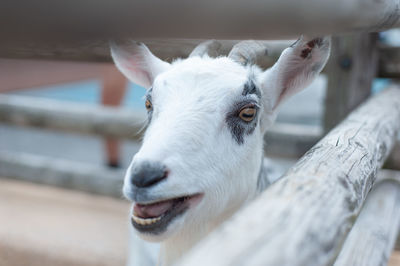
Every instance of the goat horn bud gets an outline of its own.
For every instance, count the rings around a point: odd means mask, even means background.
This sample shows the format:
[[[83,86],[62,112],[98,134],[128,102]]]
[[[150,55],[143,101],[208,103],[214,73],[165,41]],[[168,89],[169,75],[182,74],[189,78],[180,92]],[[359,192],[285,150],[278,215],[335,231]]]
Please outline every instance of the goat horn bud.
[[[209,41],[200,42],[202,43],[198,44],[190,54],[189,57],[198,56],[202,57],[203,56],[207,54],[208,55],[212,57],[214,57],[218,56],[218,53],[221,47],[221,43],[215,40],[207,40]]]
[[[228,57],[237,62],[243,65],[254,64],[255,64],[258,58],[261,57],[266,56],[268,55],[268,51],[267,47],[260,42],[252,40],[245,40],[247,41],[242,41],[233,46],[233,47],[228,56]]]

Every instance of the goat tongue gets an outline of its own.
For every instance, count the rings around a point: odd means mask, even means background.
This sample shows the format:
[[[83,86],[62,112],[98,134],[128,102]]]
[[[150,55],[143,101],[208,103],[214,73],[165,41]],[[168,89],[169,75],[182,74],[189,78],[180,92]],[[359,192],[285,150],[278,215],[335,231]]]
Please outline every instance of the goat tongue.
[[[135,216],[142,218],[153,218],[161,216],[163,214],[170,209],[173,205],[174,201],[172,200],[168,200],[166,201],[159,202],[152,204],[135,204],[134,207],[134,212]]]

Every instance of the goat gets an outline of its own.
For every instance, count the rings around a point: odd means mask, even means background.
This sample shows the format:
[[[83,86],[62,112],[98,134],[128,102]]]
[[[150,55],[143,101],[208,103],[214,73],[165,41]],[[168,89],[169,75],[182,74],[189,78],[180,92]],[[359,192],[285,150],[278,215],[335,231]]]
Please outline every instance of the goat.
[[[130,80],[146,88],[146,107],[148,114],[148,124],[141,147],[134,157],[126,173],[123,190],[125,197],[133,202],[131,217],[134,230],[142,239],[152,242],[160,242],[159,265],[170,265],[242,206],[257,196],[271,181],[266,174],[266,166],[263,159],[263,135],[274,121],[278,108],[283,101],[309,84],[321,71],[329,57],[330,37],[312,38],[301,37],[298,41],[283,51],[278,61],[265,72],[254,64],[256,57],[265,52],[259,43],[247,41],[235,45],[227,57],[210,58],[207,54],[211,48],[219,45],[214,41],[209,41],[196,48],[189,58],[167,63],[154,56],[144,44],[133,42],[115,42],[111,44],[111,53],[117,67]],[[154,265],[156,261],[149,261],[145,243],[139,244],[139,237],[136,241],[131,260],[132,265]]]

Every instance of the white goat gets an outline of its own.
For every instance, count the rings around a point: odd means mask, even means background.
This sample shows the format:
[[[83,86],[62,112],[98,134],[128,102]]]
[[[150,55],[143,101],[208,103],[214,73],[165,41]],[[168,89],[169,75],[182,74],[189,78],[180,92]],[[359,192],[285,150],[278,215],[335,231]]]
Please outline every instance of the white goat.
[[[140,149],[133,159],[126,173],[123,191],[125,196],[133,202],[132,214],[132,224],[137,234],[143,239],[153,242],[160,242],[159,265],[170,265],[247,202],[255,198],[269,183],[263,160],[263,136],[276,117],[276,110],[283,100],[305,87],[319,74],[328,59],[330,47],[330,39],[326,37],[312,39],[302,38],[285,50],[273,67],[264,72],[253,63],[259,51],[252,49],[248,42],[240,43],[234,47],[228,57],[212,58],[203,54],[210,47],[215,46],[215,42],[207,42],[196,48],[190,57],[170,64],[161,60],[152,54],[145,45],[133,42],[111,45],[112,56],[118,68],[130,80],[147,88],[146,105],[148,113],[148,126]],[[157,264],[149,259],[146,245],[137,238],[132,253],[131,264],[143,266]]]

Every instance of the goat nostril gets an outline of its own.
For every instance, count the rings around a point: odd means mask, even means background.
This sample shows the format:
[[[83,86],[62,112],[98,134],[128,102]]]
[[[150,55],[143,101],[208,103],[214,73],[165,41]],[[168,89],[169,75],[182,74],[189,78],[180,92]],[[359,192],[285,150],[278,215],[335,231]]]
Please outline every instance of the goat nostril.
[[[162,178],[163,179],[167,178],[168,174],[169,176],[169,171],[167,170],[165,170],[163,175]]]
[[[163,180],[167,178],[169,172],[166,168],[166,166],[159,162],[143,161],[143,162],[136,164],[132,169],[131,177],[131,181],[134,186],[143,188],[144,187],[149,187],[158,183]]]

